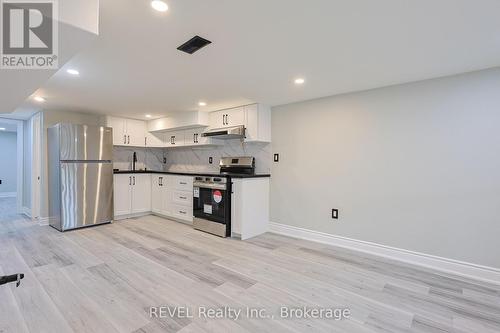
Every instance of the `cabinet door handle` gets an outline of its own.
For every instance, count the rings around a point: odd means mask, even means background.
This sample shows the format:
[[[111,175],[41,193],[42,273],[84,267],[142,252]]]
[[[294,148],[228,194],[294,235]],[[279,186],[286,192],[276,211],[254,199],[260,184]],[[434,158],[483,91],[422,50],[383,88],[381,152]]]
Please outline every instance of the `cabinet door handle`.
[[[127,144],[127,137],[128,136],[124,135],[124,144]]]
[[[132,184],[132,178],[133,177],[129,176],[129,186],[133,185]]]
[[[136,185],[135,180],[135,176],[133,176],[133,185],[135,186]]]
[[[225,125],[225,115],[223,115],[223,125]]]
[[[128,144],[130,144],[130,136],[128,134]]]
[[[229,125],[229,121],[228,114],[226,114],[226,125]]]
[[[180,214],[184,214],[184,215],[188,213],[184,211],[179,211]]]
[[[179,198],[185,200],[187,200],[187,197],[180,196]]]
[[[180,182],[181,185],[187,185],[187,183],[185,182]]]
[[[145,141],[145,146],[147,146],[147,137],[145,137],[144,143]]]

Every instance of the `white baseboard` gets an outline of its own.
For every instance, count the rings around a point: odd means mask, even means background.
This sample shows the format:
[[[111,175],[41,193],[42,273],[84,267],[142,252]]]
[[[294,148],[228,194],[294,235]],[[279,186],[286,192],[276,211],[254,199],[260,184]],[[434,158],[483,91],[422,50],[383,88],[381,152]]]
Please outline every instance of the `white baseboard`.
[[[473,279],[500,285],[500,269],[460,261],[411,251],[359,240],[352,239],[307,229],[270,222],[269,231],[275,233],[288,236],[317,242],[349,249],[396,260],[461,276]]]
[[[17,196],[17,192],[2,192],[4,193],[0,193],[0,198],[8,198],[15,197]]]
[[[31,209],[27,207],[22,207],[22,214],[26,215],[27,217],[32,218],[31,211]]]
[[[144,212],[142,213],[138,213],[123,215],[118,216],[114,216],[114,219],[112,220],[117,221],[127,219],[142,217],[144,216],[151,215],[151,212]]]

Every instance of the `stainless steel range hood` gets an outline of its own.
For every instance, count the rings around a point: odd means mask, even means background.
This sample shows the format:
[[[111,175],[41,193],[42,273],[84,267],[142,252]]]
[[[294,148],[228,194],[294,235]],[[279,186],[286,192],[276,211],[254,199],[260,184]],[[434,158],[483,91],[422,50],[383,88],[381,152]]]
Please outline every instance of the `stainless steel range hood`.
[[[210,130],[202,134],[203,137],[210,137],[216,139],[236,139],[240,138],[241,139],[245,138],[245,133],[246,129],[243,125],[242,126],[230,127],[232,128],[218,129]]]

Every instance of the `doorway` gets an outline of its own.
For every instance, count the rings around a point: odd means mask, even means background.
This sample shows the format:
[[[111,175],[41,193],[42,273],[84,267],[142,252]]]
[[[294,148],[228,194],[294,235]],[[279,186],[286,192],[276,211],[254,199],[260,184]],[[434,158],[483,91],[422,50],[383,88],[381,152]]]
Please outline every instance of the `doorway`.
[[[23,199],[23,156],[24,152],[23,141],[23,121],[19,120],[0,118],[0,209],[0,219],[7,218],[22,213]]]

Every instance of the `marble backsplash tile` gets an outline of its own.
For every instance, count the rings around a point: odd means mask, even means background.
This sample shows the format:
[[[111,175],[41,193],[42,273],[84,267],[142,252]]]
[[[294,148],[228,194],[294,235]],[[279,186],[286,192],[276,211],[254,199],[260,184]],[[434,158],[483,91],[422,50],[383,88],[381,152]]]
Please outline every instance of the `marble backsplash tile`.
[[[137,153],[138,161],[136,165],[136,169],[144,169],[160,171],[189,172],[212,172],[216,173],[219,172],[219,162],[221,157],[234,156],[252,156],[256,158],[256,173],[270,173],[272,158],[271,144],[259,143],[241,143],[240,140],[226,140],[220,142],[222,145],[207,147],[181,147],[172,149],[156,148],[140,148],[115,146],[113,152],[113,164],[115,169],[126,170],[132,170],[132,164],[133,152]],[[213,164],[209,164],[209,157],[213,157]],[[163,157],[166,157],[166,164],[163,163]]]
[[[113,165],[114,169],[127,170],[131,170],[132,168],[133,153],[137,152],[137,159],[136,168],[137,170],[144,169],[159,171],[163,171],[165,166],[162,159],[166,156],[163,148],[127,147],[115,146],[113,150]]]
[[[166,150],[167,163],[165,167],[166,171],[191,172],[219,172],[219,162],[221,157],[234,156],[252,156],[256,158],[256,173],[270,173],[272,156],[271,144],[259,143],[243,143],[239,140],[226,140],[221,142],[221,146],[198,148],[179,148]],[[213,157],[213,164],[209,164],[209,157]]]

